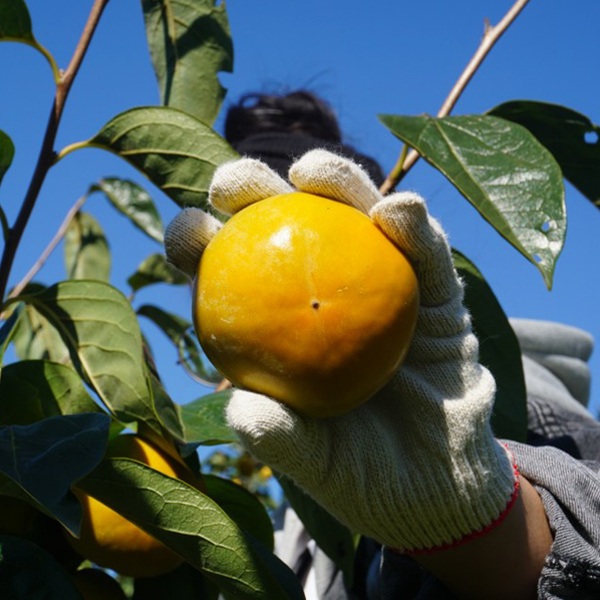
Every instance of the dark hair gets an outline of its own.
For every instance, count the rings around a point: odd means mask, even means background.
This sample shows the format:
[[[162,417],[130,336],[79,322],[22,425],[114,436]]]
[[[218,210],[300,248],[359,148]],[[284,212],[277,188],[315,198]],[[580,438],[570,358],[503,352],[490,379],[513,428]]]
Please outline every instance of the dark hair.
[[[233,145],[252,135],[267,132],[292,133],[299,133],[335,143],[341,143],[341,131],[335,114],[329,105],[323,100],[308,91],[296,91],[280,96],[255,93],[245,94],[238,103],[230,108],[226,117],[224,134],[227,141]]]
[[[285,178],[293,161],[313,148],[323,148],[350,158],[365,168],[375,183],[380,186],[384,179],[383,171],[374,159],[356,152],[351,146],[343,144],[341,132],[335,113],[326,102],[310,92],[300,90],[282,95],[274,95],[251,93],[244,95],[238,103],[229,108],[225,121],[224,136],[234,149],[242,155],[260,159]]]

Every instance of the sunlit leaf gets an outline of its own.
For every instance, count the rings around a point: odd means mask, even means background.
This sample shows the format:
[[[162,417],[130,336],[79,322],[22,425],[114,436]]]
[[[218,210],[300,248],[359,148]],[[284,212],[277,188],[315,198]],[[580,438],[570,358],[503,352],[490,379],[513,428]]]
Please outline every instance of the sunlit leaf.
[[[48,417],[64,414],[75,414],[102,411],[88,394],[78,374],[71,368],[61,364],[40,360],[24,360],[5,366],[0,384],[0,425],[27,425]]]
[[[189,280],[183,273],[168,263],[164,254],[152,254],[145,259],[138,267],[137,271],[126,280],[135,293],[142,288],[153,284],[162,283],[166,283],[176,285],[188,284]]]
[[[317,545],[341,570],[348,585],[352,585],[355,553],[353,536],[349,529],[340,523],[301,489],[294,484],[288,477],[278,475],[277,478],[290,505],[301,520],[310,536],[314,539]]]
[[[204,473],[203,478],[206,488],[206,494],[219,505],[240,528],[252,535],[269,550],[273,551],[274,541],[273,524],[265,508],[255,495],[230,480]]]
[[[495,295],[477,268],[466,257],[455,250],[453,254],[455,267],[465,284],[465,304],[471,313],[473,328],[479,340],[480,346],[480,362],[488,368],[494,376],[497,385],[497,389],[492,419],[492,426],[496,437],[525,442],[527,435],[527,415],[526,392],[521,355],[520,345],[510,324]]]
[[[600,207],[600,138],[600,127],[594,124],[585,116],[571,109],[558,105],[532,101],[510,101],[493,108],[489,114],[518,123],[526,128],[552,153],[562,169],[564,175],[579,191],[596,205]]]
[[[32,306],[56,328],[69,349],[79,375],[91,385],[105,405],[122,421],[144,421],[157,431],[163,430],[149,393],[142,347],[142,340],[138,322],[132,307],[122,293],[108,284],[98,281],[73,280],[58,283],[37,294],[20,296],[26,303]]]
[[[231,72],[233,67],[233,49],[226,10],[224,2],[217,6],[215,0],[197,0],[193,2],[183,2],[179,0],[142,0],[147,36],[152,59],[159,84],[162,104],[183,110],[208,124],[212,124],[217,116],[226,91],[219,82],[218,73],[222,71]]]
[[[38,545],[21,538],[4,535],[0,535],[0,577],[2,596],[8,600],[14,599],[41,600],[81,600],[81,596],[70,581],[69,574],[57,560]]]
[[[186,442],[194,444],[207,445],[236,442],[238,438],[234,431],[228,426],[225,414],[225,409],[232,391],[224,391],[204,396],[194,401],[181,406],[181,417],[184,425]]]
[[[111,258],[107,240],[103,230],[94,217],[88,213],[79,211],[69,224],[65,236],[64,256],[68,279],[96,279],[102,281],[108,281],[110,277]]]
[[[54,416],[30,425],[19,426],[15,425],[0,427],[0,471],[10,478],[43,508],[74,533],[78,535],[81,516],[81,506],[70,490],[71,484],[96,467],[105,453],[110,421],[108,415],[101,413],[86,413],[76,415]]]
[[[153,239],[162,244],[164,233],[164,225],[155,205],[147,191],[137,184],[128,180],[113,178],[105,178],[92,186],[90,191],[97,191],[102,192],[114,207],[129,219],[139,229]]]
[[[109,459],[102,461],[98,468],[81,480],[78,485],[86,492],[118,512],[155,537],[184,558],[218,585],[225,595],[237,600],[269,598],[273,600],[303,598],[303,593],[299,582],[290,570],[265,549],[263,553],[257,549],[258,543],[250,540],[215,502],[183,482],[168,477],[140,463],[126,459]]]
[[[0,130],[0,184],[4,176],[12,163],[15,150],[14,145],[11,139],[7,134]]]
[[[137,310],[138,314],[146,317],[156,324],[176,347],[180,361],[185,363],[186,368],[199,378],[209,383],[219,383],[223,377],[213,368],[203,354],[196,337],[192,324],[188,321],[176,315],[169,313],[154,305],[143,305]]]
[[[566,230],[566,213],[561,169],[550,153],[525,127],[493,116],[467,116],[436,118],[425,116],[415,117],[380,115],[380,120],[398,137],[414,148],[429,162],[443,173],[494,228],[541,271],[547,286],[551,287],[555,264],[563,246]]]
[[[205,207],[209,184],[216,167],[226,161],[234,159],[238,156],[225,141],[207,125],[180,110],[166,107],[139,107],[122,113],[106,124],[96,136],[83,145],[105,149],[117,154],[138,169],[180,206],[196,206]]]

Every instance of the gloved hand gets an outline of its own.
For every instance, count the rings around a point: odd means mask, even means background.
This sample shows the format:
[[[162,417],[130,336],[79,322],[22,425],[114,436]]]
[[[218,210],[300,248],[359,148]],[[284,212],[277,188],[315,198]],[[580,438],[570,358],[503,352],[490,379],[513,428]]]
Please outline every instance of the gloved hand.
[[[321,150],[308,152],[290,168],[289,178],[295,189],[348,203],[365,212],[411,261],[419,280],[421,303],[417,326],[407,358],[393,379],[369,401],[344,416],[317,420],[303,418],[275,400],[243,390],[235,390],[227,409],[228,420],[243,444],[256,458],[287,476],[348,527],[402,553],[442,548],[481,535],[502,521],[517,497],[518,477],[508,450],[493,437],[489,421],[495,393],[494,377],[478,362],[478,343],[472,331],[470,317],[463,304],[463,287],[454,269],[446,237],[438,223],[429,216],[424,202],[416,193],[404,192],[383,198],[362,169],[351,161]],[[211,203],[219,210],[231,214],[260,199],[294,190],[259,160],[243,159],[218,168],[210,190]],[[218,226],[215,219],[187,210],[170,226],[165,240],[170,261],[182,267],[181,255],[192,277],[205,244]]]

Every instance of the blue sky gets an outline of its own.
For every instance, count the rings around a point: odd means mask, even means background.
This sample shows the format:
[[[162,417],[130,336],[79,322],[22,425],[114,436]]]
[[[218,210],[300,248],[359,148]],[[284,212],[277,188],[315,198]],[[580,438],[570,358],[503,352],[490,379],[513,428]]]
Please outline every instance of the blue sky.
[[[485,17],[496,24],[513,2],[506,0],[461,0],[457,2],[381,0],[374,4],[344,0],[254,0],[231,0],[227,3],[235,49],[235,71],[220,78],[229,91],[225,106],[246,92],[308,88],[329,100],[338,113],[347,141],[378,160],[389,172],[402,146],[377,120],[377,113],[435,114],[480,42]],[[600,229],[600,212],[567,184],[568,232],[565,249],[558,262],[553,292],[548,292],[537,270],[501,239],[439,173],[421,160],[402,184],[421,193],[450,235],[451,243],[479,266],[509,316],[554,320],[587,329],[600,341],[600,323],[596,308],[600,300],[596,255]],[[576,0],[567,5],[559,0],[533,0],[490,54],[457,105],[453,114],[477,114],[510,99],[532,99],[562,104],[579,111],[600,124],[600,82],[598,78],[600,3]],[[57,148],[92,137],[111,117],[131,107],[158,104],[158,91],[148,53],[140,1],[113,0],[109,3],[69,98],[57,140]],[[21,44],[1,43],[0,50],[3,84],[0,96],[0,128],[14,140],[17,154],[0,190],[0,202],[12,223],[24,196],[42,138],[53,95],[53,81],[49,67],[39,53]],[[49,173],[16,259],[10,283],[17,283],[46,246],[72,204],[98,179],[109,175],[132,179],[149,189],[166,223],[177,213],[178,207],[120,159],[96,149],[74,152]],[[66,68],[93,0],[28,0],[36,38],[51,51],[60,66]],[[101,196],[93,195],[85,205],[106,230],[113,255],[112,284],[127,292],[126,279],[148,254],[161,250],[116,213]],[[183,404],[207,392],[175,366],[175,353],[150,323],[144,325],[170,394]],[[171,311],[189,317],[190,297],[187,289],[154,285],[140,292],[135,304],[155,303]],[[38,277],[50,284],[65,277],[61,246]],[[600,411],[600,387],[593,386],[591,410]],[[600,374],[600,350],[591,360],[593,373]]]

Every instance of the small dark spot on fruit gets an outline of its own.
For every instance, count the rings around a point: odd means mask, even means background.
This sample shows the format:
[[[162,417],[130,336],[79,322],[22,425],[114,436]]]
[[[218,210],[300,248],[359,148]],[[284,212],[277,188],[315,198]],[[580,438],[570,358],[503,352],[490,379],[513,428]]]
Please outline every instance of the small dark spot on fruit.
[[[316,310],[318,310],[320,307],[320,303],[317,301],[313,301],[312,304],[312,308]]]

